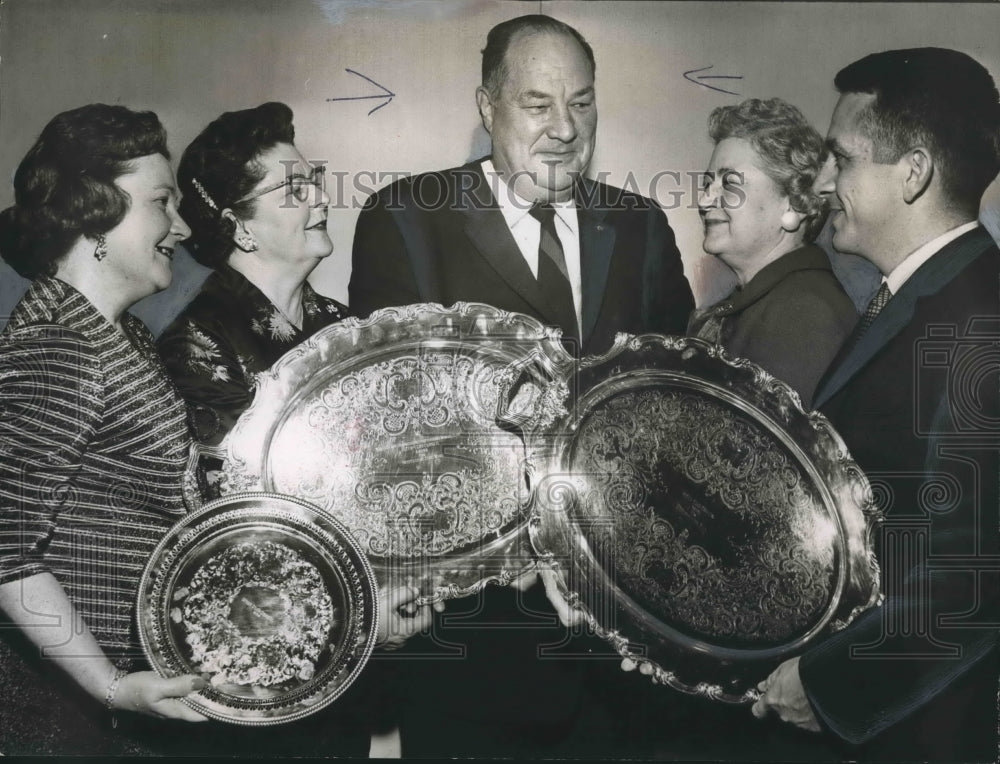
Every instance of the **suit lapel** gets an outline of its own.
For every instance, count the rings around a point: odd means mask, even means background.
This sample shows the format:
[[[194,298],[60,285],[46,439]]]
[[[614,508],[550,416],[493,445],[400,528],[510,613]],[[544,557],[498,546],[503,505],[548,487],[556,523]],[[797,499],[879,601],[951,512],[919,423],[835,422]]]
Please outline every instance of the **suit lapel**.
[[[914,314],[915,298],[912,294],[906,295],[905,285],[900,293],[892,297],[860,340],[855,339],[856,335],[852,333],[844,345],[850,348],[841,356],[840,361],[823,383],[813,405],[817,409],[856,374],[894,337],[907,326]]]
[[[510,288],[517,293],[530,304],[542,315],[547,315],[547,307],[538,288],[536,280],[518,247],[501,213],[496,208],[492,209],[466,211],[465,233],[481,256],[485,259]]]
[[[478,178],[472,189],[454,189],[455,194],[462,193],[461,203],[457,207],[463,221],[463,232],[479,255],[487,261],[505,283],[541,315],[546,316],[546,305],[538,289],[537,282],[510,231],[494,197],[488,180],[482,171],[480,159],[461,167],[462,172],[473,172]]]
[[[870,362],[872,358],[909,324],[915,313],[917,304],[922,297],[935,294],[984,251],[993,246],[993,240],[984,229],[978,227],[950,243],[918,269],[903,286],[898,294],[892,297],[861,339],[839,356],[822,382],[813,402],[813,408],[819,408],[828,401]],[[853,333],[844,347],[855,340]]]
[[[471,192],[477,196],[477,203],[463,205],[464,232],[475,248],[505,282],[542,316],[551,319],[548,313],[548,305],[538,289],[537,281],[529,268],[492,196],[486,177],[482,174],[480,163],[476,162],[465,167],[475,170],[479,177],[479,185]],[[582,339],[585,344],[595,328],[606,289],[610,262],[614,250],[616,235],[614,228],[603,221],[609,208],[601,197],[602,186],[585,178],[577,195],[581,266],[582,298]]]
[[[580,243],[582,293],[582,340],[585,345],[594,331],[606,290],[609,268],[616,240],[616,233],[613,227],[603,222],[607,212],[607,204],[600,203],[600,185],[584,178],[577,196]]]

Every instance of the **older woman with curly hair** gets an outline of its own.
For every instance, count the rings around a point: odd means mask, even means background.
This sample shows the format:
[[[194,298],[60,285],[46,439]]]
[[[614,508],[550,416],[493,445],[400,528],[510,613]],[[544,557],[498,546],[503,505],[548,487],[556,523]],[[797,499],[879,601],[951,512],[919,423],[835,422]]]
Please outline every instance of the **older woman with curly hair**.
[[[205,721],[180,699],[205,685],[198,676],[163,679],[145,668],[134,632],[134,604],[143,565],[164,533],[183,515],[181,479],[190,442],[183,406],[158,359],[150,332],[126,308],[169,285],[174,247],[191,233],[177,211],[177,195],[163,128],[155,114],[94,103],[53,117],[19,166],[14,179],[15,204],[0,213],[0,255],[31,284],[0,337],[0,643],[0,751],[6,754],[116,754],[148,752],[135,717],[122,710],[160,718],[155,729],[165,730],[163,719]]]
[[[826,200],[816,192],[827,154],[823,139],[796,107],[776,98],[767,100],[749,99],[737,105],[716,108],[709,117],[709,134],[716,143],[699,197],[699,210],[704,226],[703,250],[724,262],[736,275],[740,284],[731,294],[714,305],[695,311],[689,324],[688,334],[722,345],[730,355],[751,360],[795,388],[805,405],[810,403],[818,381],[858,319],[854,305],[835,276],[826,253],[813,243],[827,216]]]

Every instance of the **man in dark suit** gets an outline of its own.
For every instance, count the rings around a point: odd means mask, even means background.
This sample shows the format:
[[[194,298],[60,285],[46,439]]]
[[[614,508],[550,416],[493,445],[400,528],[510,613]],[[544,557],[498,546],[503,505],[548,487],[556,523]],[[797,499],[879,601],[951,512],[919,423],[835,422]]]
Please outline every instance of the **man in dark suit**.
[[[882,288],[818,387],[814,404],[829,418],[872,483],[887,518],[876,540],[886,601],[846,629],[779,668],[760,685],[765,694],[752,710],[840,740],[849,759],[904,761],[994,761],[998,752],[998,679],[997,636],[1000,625],[1000,511],[998,453],[1000,378],[1000,250],[976,221],[982,193],[1000,169],[1000,103],[990,74],[972,58],[952,50],[926,48],[873,54],[843,69],[834,81],[841,94],[827,137],[837,165],[832,175],[834,247],[870,259],[884,275]]]
[[[583,178],[593,153],[597,120],[592,49],[576,30],[547,16],[525,16],[501,24],[490,30],[482,61],[482,85],[476,92],[479,111],[493,144],[492,156],[459,168],[417,176],[394,183],[370,198],[357,223],[349,297],[352,314],[364,316],[379,308],[428,301],[449,305],[459,301],[480,302],[529,315],[561,329],[570,350],[594,353],[609,350],[616,332],[683,334],[693,301],[672,232],[661,209],[649,199]],[[569,641],[539,584],[523,579],[519,586],[490,590],[481,597],[454,602],[436,623],[431,639],[408,645],[400,730],[404,756],[494,756],[627,755],[628,749],[614,749],[616,718],[606,711],[607,691],[588,689],[580,653],[612,653],[579,637]],[[618,680],[611,664],[598,667],[610,683]],[[459,660],[444,644],[463,646]]]
[[[694,303],[672,232],[661,209],[650,199],[583,178],[594,149],[597,119],[593,52],[577,31],[547,16],[524,16],[499,25],[490,32],[483,56],[483,85],[476,91],[479,110],[493,143],[492,156],[458,168],[418,176],[389,185],[370,198],[356,225],[349,301],[352,314],[364,316],[377,308],[428,301],[449,305],[457,301],[476,301],[531,315],[579,341],[584,353],[607,351],[616,332],[683,333]],[[565,263],[555,270],[569,285],[572,303],[562,299],[566,292],[545,283],[549,262],[540,247],[544,226],[530,214],[534,205],[548,206]]]

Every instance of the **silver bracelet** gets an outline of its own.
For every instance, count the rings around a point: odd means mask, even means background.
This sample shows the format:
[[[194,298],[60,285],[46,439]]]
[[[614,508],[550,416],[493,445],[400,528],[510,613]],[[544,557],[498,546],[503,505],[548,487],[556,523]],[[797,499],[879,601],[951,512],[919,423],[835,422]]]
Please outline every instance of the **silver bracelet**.
[[[121,680],[130,673],[126,669],[117,668],[114,675],[108,686],[105,698],[105,705],[107,709],[112,709],[112,705]]]

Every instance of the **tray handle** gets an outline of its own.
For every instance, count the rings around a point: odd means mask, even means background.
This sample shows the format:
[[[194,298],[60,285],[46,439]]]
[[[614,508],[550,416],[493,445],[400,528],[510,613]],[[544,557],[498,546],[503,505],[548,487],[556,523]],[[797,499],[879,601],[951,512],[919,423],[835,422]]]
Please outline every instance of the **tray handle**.
[[[535,349],[523,358],[510,364],[500,372],[496,417],[497,422],[502,428],[522,433],[546,427],[557,419],[567,414],[565,403],[568,396],[568,388],[564,374],[557,370],[549,358],[541,350]]]
[[[202,458],[213,458],[221,461],[226,459],[227,455],[225,447],[221,446],[212,446],[192,441],[189,451],[182,482],[182,492],[183,500],[188,512],[193,512],[202,507],[206,502],[212,498],[206,474],[202,464]]]

